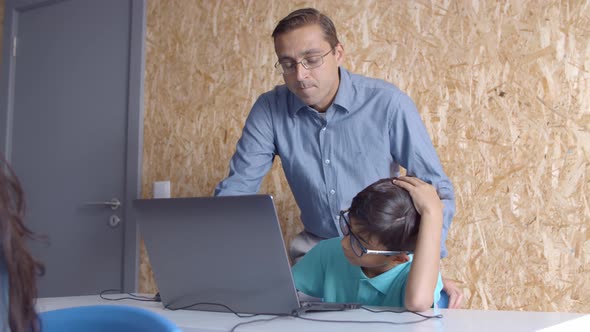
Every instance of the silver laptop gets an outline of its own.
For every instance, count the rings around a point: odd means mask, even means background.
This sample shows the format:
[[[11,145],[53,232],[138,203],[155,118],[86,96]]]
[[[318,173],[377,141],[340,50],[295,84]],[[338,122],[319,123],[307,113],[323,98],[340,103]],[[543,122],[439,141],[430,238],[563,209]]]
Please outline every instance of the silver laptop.
[[[290,314],[318,310],[341,310],[359,307],[355,304],[299,303],[280,227],[272,198],[268,195],[249,195],[244,196],[210,197],[134,200],[134,209],[146,247],[162,302],[168,308],[216,311],[263,314]]]

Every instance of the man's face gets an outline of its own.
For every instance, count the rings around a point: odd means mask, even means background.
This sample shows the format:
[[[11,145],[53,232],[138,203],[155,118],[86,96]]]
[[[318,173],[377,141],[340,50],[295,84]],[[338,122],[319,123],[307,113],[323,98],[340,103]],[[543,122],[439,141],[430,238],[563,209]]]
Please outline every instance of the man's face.
[[[319,25],[313,24],[284,33],[275,37],[275,51],[280,62],[287,61],[298,62],[307,57],[316,55],[323,55],[329,53],[323,59],[323,64],[317,68],[309,69],[304,68],[301,64],[296,65],[295,71],[290,73],[283,74],[285,82],[290,91],[306,104],[323,113],[331,104],[338,90],[339,82],[339,76],[338,67],[341,63],[343,59],[343,49],[340,44],[335,47],[333,52],[330,52],[331,48],[330,44],[325,39],[323,33]]]

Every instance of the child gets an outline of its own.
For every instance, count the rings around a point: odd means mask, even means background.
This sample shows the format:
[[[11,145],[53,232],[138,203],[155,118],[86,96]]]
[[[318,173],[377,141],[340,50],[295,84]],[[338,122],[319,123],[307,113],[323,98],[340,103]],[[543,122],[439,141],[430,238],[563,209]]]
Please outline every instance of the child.
[[[401,307],[414,311],[425,311],[439,300],[442,282],[439,272],[440,242],[443,220],[443,206],[433,186],[415,177],[400,177],[379,180],[366,188],[355,196],[349,209],[340,213],[340,227],[343,238],[335,238],[322,241],[304,256],[293,268],[295,286],[299,291],[308,295],[320,298],[327,302],[353,302],[367,305]]]
[[[32,232],[23,224],[24,210],[23,192],[18,180],[10,168],[0,156],[0,331],[25,332],[39,331],[40,327],[37,321],[37,316],[34,306],[36,295],[36,274],[43,272],[43,266],[32,257],[26,245],[26,241],[34,236]]]

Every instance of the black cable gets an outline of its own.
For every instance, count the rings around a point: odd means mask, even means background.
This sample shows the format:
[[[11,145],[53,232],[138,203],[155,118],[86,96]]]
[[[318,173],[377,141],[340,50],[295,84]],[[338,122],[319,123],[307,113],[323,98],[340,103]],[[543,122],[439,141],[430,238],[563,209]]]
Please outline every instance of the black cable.
[[[148,297],[125,292],[119,289],[108,289],[101,291],[99,295],[101,299],[112,301],[126,300],[126,299],[145,302],[159,302],[155,296],[153,297]],[[120,294],[127,294],[128,296],[119,297],[115,298],[110,298],[103,296],[105,295],[110,295],[108,294],[105,293],[113,293],[111,295]]]
[[[443,318],[442,314],[431,315],[427,315],[417,312],[404,309],[400,310],[376,310],[363,306],[360,307],[360,308],[373,313],[404,313],[406,312],[414,314],[427,319],[438,318]]]
[[[293,317],[289,315],[279,315],[274,317],[265,319],[259,319],[253,320],[246,322],[239,323],[233,326],[230,332],[234,332],[239,326],[243,326],[245,325],[254,323],[259,322],[266,322],[274,320],[280,318],[289,317]]]
[[[434,318],[443,318],[443,314],[431,315],[427,315],[416,312],[403,309],[401,310],[376,310],[361,306],[360,308],[373,313],[398,313],[398,314],[407,312],[422,317],[422,319],[411,321],[399,322],[372,320],[363,321],[353,320],[339,320],[319,319],[301,316],[296,310],[290,315],[278,315],[274,317],[266,319],[259,319],[241,323],[233,326],[230,332],[234,332],[239,326],[241,326],[257,322],[266,322],[285,317],[291,317],[309,321],[329,323],[342,323],[365,324],[377,324],[400,325],[407,325],[419,323]],[[232,311],[229,307],[222,305]],[[267,314],[258,314],[261,315],[269,315]]]
[[[199,302],[195,303],[179,307],[172,307],[172,303],[163,307],[165,308],[173,311],[177,310],[181,310],[186,309],[200,305],[206,305],[219,306],[224,308],[235,315],[240,318],[245,318],[254,317],[260,315],[265,315],[264,313],[254,314],[241,314],[235,311],[228,306],[223,304],[206,302]],[[273,314],[266,314],[269,315],[275,315]]]
[[[319,319],[311,318],[300,316],[295,317],[304,320],[312,321],[316,322],[337,323],[343,323],[366,324],[377,324],[400,325],[406,325],[419,323],[427,320],[431,318],[423,318],[415,321],[399,322],[372,320],[365,320],[361,321],[353,320],[335,320]]]
[[[295,311],[291,314],[276,314],[268,313],[246,314],[240,314],[226,305],[218,303],[204,302],[195,303],[179,307],[172,307],[170,304],[163,307],[173,311],[186,309],[200,305],[221,306],[239,318],[249,318],[261,315],[270,315],[275,316],[270,318],[258,319],[240,323],[233,326],[230,332],[234,332],[238,327],[258,322],[267,322],[286,317],[291,317],[309,321],[329,323],[342,323],[365,324],[377,324],[400,325],[406,325],[419,323],[434,318],[443,318],[443,314],[431,315],[426,315],[418,312],[406,310],[377,310],[362,306],[359,308],[374,313],[394,313],[399,314],[408,312],[416,315],[422,317],[422,319],[404,322],[397,322],[373,320],[362,321],[352,320],[341,320],[319,319],[302,316],[299,312]],[[101,299],[115,301],[127,299],[146,302],[159,302],[158,295],[151,297],[142,296],[126,292],[116,289],[109,289],[101,291],[99,295]],[[127,294],[128,296],[113,298],[103,297],[108,292],[119,294]]]

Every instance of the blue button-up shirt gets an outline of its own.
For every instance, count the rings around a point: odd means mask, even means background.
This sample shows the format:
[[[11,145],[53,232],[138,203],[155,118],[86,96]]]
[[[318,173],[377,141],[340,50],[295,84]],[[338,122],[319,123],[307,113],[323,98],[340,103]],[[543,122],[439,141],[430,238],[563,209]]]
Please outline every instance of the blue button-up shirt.
[[[455,211],[454,194],[452,184],[446,175],[414,103],[409,97],[393,85],[384,81],[353,74],[340,67],[340,86],[332,104],[323,115],[306,105],[283,85],[261,95],[254,105],[246,121],[242,134],[230,163],[230,172],[228,177],[217,185],[215,195],[241,195],[257,193],[263,178],[270,169],[275,156],[280,156],[285,175],[301,212],[301,218],[306,231],[325,239],[339,236],[338,217],[340,210],[348,208],[354,196],[368,185],[382,178],[399,175],[400,164],[408,173],[434,185],[445,206],[443,234],[441,241],[441,257],[448,255],[444,243]]]

